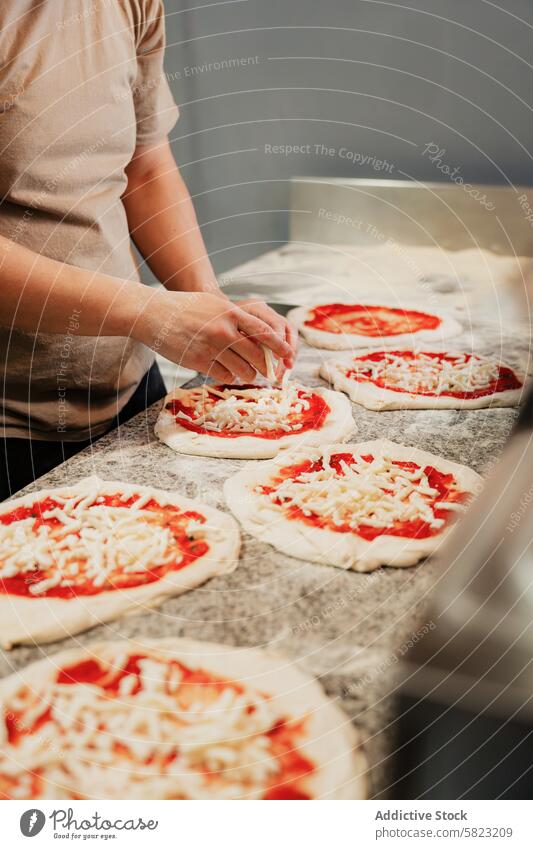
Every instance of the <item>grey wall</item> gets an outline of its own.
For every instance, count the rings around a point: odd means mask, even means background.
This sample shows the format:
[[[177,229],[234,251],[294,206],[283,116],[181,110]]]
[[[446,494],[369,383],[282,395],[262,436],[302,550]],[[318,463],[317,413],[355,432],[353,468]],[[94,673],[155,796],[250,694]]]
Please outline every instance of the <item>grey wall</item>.
[[[287,240],[288,179],[293,175],[407,178],[422,180],[447,179],[423,152],[429,142],[446,151],[440,158],[470,182],[533,183],[533,1],[517,0],[405,0],[404,4],[379,0],[214,0],[166,0],[167,40],[166,69],[182,115],[172,137],[174,151],[193,195],[208,248],[218,272]],[[300,153],[269,152],[267,145],[305,145]],[[341,148],[354,153],[355,162],[341,156]]]

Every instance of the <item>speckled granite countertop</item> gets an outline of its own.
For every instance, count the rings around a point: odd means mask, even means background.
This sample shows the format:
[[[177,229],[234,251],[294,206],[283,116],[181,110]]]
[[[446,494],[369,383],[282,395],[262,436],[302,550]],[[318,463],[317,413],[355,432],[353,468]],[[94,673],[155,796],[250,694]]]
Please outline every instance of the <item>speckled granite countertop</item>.
[[[439,563],[427,562],[408,569],[383,568],[367,576],[291,559],[244,534],[241,566],[232,574],[215,579],[192,592],[165,602],[161,607],[136,614],[62,642],[38,648],[20,648],[1,656],[1,674],[6,674],[31,661],[72,644],[124,637],[152,637],[178,635],[242,646],[269,647],[297,659],[307,669],[320,677],[328,693],[342,700],[343,707],[362,730],[371,767],[372,793],[386,793],[391,778],[387,762],[393,706],[390,696],[395,666],[407,644],[430,627],[425,610],[428,594],[439,578]],[[243,461],[208,459],[176,455],[152,435],[160,404],[156,405],[30,486],[27,491],[71,482],[93,473],[105,478],[148,484],[181,492],[224,510],[222,482],[243,465]],[[371,412],[356,406],[357,439],[387,438],[420,447],[483,471],[500,451],[514,422],[516,410]],[[476,326],[473,338],[476,351],[504,356],[512,364],[528,362],[527,340],[521,343],[514,337],[501,338],[490,324]],[[309,384],[320,384],[316,369],[321,359],[332,354],[311,349],[303,344],[294,376]],[[453,339],[453,348],[470,342],[471,336]]]

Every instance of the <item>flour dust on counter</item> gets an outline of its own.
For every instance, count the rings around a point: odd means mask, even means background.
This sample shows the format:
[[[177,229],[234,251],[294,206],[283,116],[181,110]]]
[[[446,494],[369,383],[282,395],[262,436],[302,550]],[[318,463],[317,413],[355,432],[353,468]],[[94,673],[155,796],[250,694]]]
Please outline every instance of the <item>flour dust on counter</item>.
[[[164,599],[190,590],[212,577],[232,570],[237,566],[240,541],[237,525],[231,517],[201,503],[155,488],[102,480],[91,476],[70,487],[43,490],[3,503],[0,508],[0,593],[1,643],[6,649],[18,643],[44,643],[72,635],[97,624],[115,619],[125,613],[155,605]]]

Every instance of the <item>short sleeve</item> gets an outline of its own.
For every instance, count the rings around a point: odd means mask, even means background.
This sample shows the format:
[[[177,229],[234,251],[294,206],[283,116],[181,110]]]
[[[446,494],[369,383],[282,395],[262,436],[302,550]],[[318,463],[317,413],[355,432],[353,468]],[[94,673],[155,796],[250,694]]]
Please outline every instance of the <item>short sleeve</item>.
[[[162,0],[144,0],[141,4],[142,12],[136,32],[137,75],[133,89],[133,94],[137,127],[137,145],[147,145],[157,142],[171,131],[177,121],[179,110],[174,100],[164,71],[165,29],[165,14]]]

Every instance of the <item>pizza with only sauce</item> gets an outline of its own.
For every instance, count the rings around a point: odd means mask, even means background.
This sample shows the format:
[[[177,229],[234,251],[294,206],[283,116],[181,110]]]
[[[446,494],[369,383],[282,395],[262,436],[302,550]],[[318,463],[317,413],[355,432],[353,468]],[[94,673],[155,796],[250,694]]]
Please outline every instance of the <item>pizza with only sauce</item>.
[[[427,312],[419,309],[403,308],[394,306],[359,303],[330,303],[307,307],[299,307],[290,311],[287,317],[298,329],[308,343],[314,347],[336,350],[376,346],[413,344],[418,342],[443,340],[462,332],[461,325],[451,317]]]

